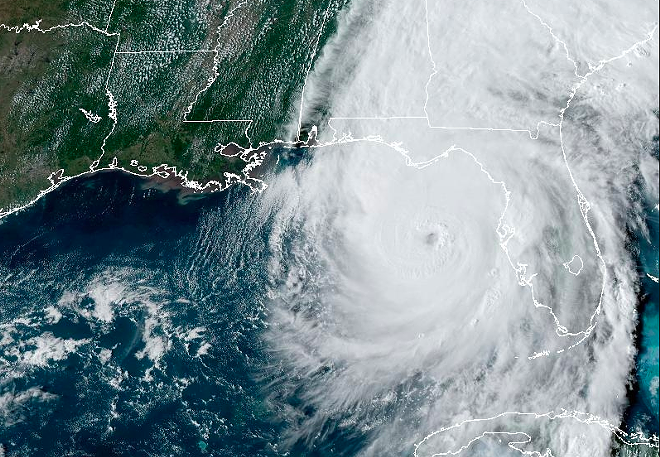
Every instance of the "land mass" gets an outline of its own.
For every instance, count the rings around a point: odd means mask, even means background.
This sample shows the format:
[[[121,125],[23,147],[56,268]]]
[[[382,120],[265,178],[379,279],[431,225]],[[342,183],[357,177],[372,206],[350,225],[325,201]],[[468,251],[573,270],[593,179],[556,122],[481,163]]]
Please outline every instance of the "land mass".
[[[235,182],[250,183],[252,172],[261,164],[272,143],[290,133],[290,120],[295,117],[305,79],[319,49],[334,31],[336,16],[347,0],[225,1],[213,6],[202,0],[167,0],[146,3],[136,0],[110,0],[102,4],[94,0],[18,0],[0,5],[0,217],[32,201],[70,177],[109,168],[120,168],[136,174],[174,180],[196,192],[222,189]]]

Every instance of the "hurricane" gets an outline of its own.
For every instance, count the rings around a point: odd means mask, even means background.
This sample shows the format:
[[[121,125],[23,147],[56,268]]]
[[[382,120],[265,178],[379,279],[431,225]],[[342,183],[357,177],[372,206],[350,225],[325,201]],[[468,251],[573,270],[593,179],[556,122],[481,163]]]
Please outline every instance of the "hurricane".
[[[307,80],[299,125],[321,122],[318,144],[297,164],[282,166],[252,210],[269,225],[268,344],[288,375],[279,382],[306,405],[286,439],[311,443],[342,428],[357,428],[373,437],[359,455],[402,455],[414,448],[415,455],[547,455],[607,455],[623,412],[630,369],[634,361],[635,305],[639,288],[635,262],[627,245],[628,234],[642,223],[641,197],[657,198],[657,157],[653,157],[653,135],[657,135],[657,76],[649,69],[657,65],[658,25],[625,11],[589,5],[591,22],[581,22],[579,14],[537,3],[448,5],[423,2],[357,3],[342,18],[336,36]],[[604,38],[589,34],[617,14],[616,33]],[[513,21],[517,32],[504,34]],[[485,44],[495,51],[483,54]]]
[[[650,300],[643,281],[657,283],[658,147],[658,2],[462,2],[354,0],[341,9],[331,36],[319,50],[279,140],[258,145],[269,157],[256,165],[263,187],[237,186],[199,198],[179,195],[158,183],[111,171],[68,181],[28,209],[0,223],[0,301],[1,307],[0,454],[40,455],[461,456],[603,456],[658,455],[657,336],[640,305]]]

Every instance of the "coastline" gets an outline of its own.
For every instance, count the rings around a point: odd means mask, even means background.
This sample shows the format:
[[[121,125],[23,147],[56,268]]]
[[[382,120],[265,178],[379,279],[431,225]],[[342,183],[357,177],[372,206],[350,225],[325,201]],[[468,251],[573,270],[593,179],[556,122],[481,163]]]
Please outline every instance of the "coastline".
[[[30,207],[64,183],[75,178],[88,177],[98,173],[112,171],[119,171],[133,176],[148,179],[146,185],[165,190],[176,190],[180,192],[180,198],[184,199],[191,196],[208,194],[223,191],[236,184],[242,184],[250,188],[251,192],[261,193],[268,186],[261,178],[273,163],[269,159],[273,150],[277,148],[297,148],[314,145],[314,141],[311,137],[307,142],[276,140],[261,144],[255,148],[245,148],[233,142],[226,145],[220,145],[215,150],[223,156],[243,160],[246,164],[242,171],[242,175],[226,172],[218,179],[212,179],[201,181],[189,176],[189,172],[185,170],[177,170],[177,166],[171,166],[165,163],[151,167],[151,171],[147,172],[143,166],[134,165],[134,170],[117,165],[116,157],[107,166],[99,167],[91,167],[87,171],[77,174],[68,176],[64,175],[65,169],[60,169],[52,172],[48,179],[52,183],[49,187],[40,191],[36,197],[26,203],[20,203],[15,206],[6,208],[0,208],[0,224],[9,216]]]

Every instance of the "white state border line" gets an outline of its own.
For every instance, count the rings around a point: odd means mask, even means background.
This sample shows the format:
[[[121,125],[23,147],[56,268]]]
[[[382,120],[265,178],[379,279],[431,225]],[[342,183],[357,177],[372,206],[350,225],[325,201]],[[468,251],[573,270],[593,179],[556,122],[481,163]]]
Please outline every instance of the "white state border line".
[[[567,348],[556,350],[560,354],[566,349],[575,347],[587,338],[595,326],[596,316],[601,312],[602,300],[607,282],[606,265],[587,215],[591,205],[584,196],[576,183],[569,165],[563,141],[562,127],[565,113],[578,90],[586,81],[588,77],[602,69],[606,64],[619,59],[631,52],[641,45],[651,40],[658,27],[657,23],[644,40],[640,40],[617,56],[602,60],[595,66],[590,66],[590,71],[584,75],[578,75],[576,62],[570,55],[566,43],[557,37],[552,30],[542,18],[530,10],[525,1],[521,0],[525,9],[538,20],[548,30],[555,41],[563,46],[566,53],[566,58],[574,65],[576,77],[580,80],[572,88],[566,105],[559,113],[560,123],[556,124],[545,121],[539,121],[535,134],[527,129],[514,129],[479,127],[461,127],[435,126],[431,125],[428,115],[427,106],[429,98],[428,87],[437,71],[431,47],[428,0],[424,0],[428,51],[433,69],[425,85],[426,98],[424,106],[425,117],[419,116],[413,116],[334,118],[328,119],[328,126],[336,133],[335,129],[331,125],[332,119],[426,119],[430,128],[450,130],[474,130],[528,133],[531,139],[538,139],[540,125],[558,126],[563,159],[570,178],[577,195],[577,199],[584,222],[592,238],[596,254],[601,263],[601,270],[603,277],[603,284],[597,306],[589,321],[590,325],[584,330],[579,332],[569,332],[565,326],[561,325],[552,308],[537,301],[534,297],[532,280],[536,274],[531,275],[529,279],[525,278],[527,264],[522,264],[518,262],[516,267],[510,257],[506,245],[515,232],[513,228],[502,224],[502,217],[497,230],[498,234],[501,238],[501,246],[519,279],[519,284],[530,288],[535,307],[547,309],[555,320],[556,332],[559,336],[583,336],[580,340]],[[120,32],[109,33],[91,25],[87,22],[54,26],[47,29],[40,29],[40,19],[35,24],[11,27],[0,23],[0,27],[18,33],[24,30],[45,33],[59,28],[86,26],[107,36],[117,36],[117,41],[106,85],[106,93],[108,97],[109,116],[113,121],[113,127],[103,141],[101,148],[101,156],[90,165],[90,171],[96,171],[105,153],[105,144],[117,125],[117,103],[108,87],[110,78],[114,65],[115,56],[119,53],[150,53],[158,51],[117,51],[120,41]],[[235,122],[243,122],[247,123],[245,134],[251,145],[240,155],[245,156],[256,149],[252,145],[248,132],[254,120],[250,119],[223,119],[201,120],[188,120],[187,117],[199,95],[208,89],[217,78],[218,52],[220,44],[220,31],[237,10],[247,4],[247,0],[244,1],[231,10],[217,30],[218,38],[216,48],[209,51],[215,53],[214,64],[214,75],[208,79],[208,83],[195,97],[192,103],[185,109],[183,122],[196,123]],[[495,181],[473,154],[463,149],[452,146],[440,156],[454,150],[460,150],[470,155],[494,183],[501,183],[504,187],[508,205],[510,192],[506,188],[504,181]],[[385,144],[386,142],[380,137],[369,137],[362,139],[355,139],[347,137],[337,141],[333,134],[333,141],[317,147],[356,141],[374,141]],[[387,143],[406,156],[408,166],[425,166],[434,162],[437,157],[422,164],[413,164],[406,150],[400,147],[401,143]],[[302,88],[298,128],[298,140],[300,133],[302,111],[304,100],[304,86]],[[0,218],[28,206],[31,202],[21,207],[6,211],[0,210]],[[533,353],[530,358],[549,355],[549,350]],[[255,167],[263,161],[263,156],[258,164],[247,163],[246,169]],[[215,149],[221,153],[226,145],[217,145]],[[196,189],[203,187],[194,181],[189,182]],[[508,236],[502,239],[501,228]],[[50,175],[63,174],[62,169]],[[311,66],[307,70],[305,84],[310,70]],[[320,31],[316,41],[318,47]],[[153,169],[167,166],[162,164]],[[180,172],[185,175],[187,181],[187,172]],[[114,11],[114,2],[110,15]],[[45,194],[41,192],[37,198]],[[324,25],[327,16],[324,16]],[[314,54],[318,51],[315,47]],[[181,50],[185,52],[190,50]]]
[[[622,58],[642,44],[651,40],[657,28],[657,24],[644,40],[639,41],[617,56],[600,61],[598,65],[590,67],[590,72],[584,75],[578,75],[576,62],[570,55],[566,45],[539,16],[531,11],[524,0],[521,0],[524,7],[530,14],[537,18],[542,25],[549,30],[553,38],[565,48],[567,60],[574,64],[576,78],[580,79],[573,87],[565,107],[559,113],[560,123],[556,124],[545,121],[538,121],[535,133],[528,129],[436,126],[431,125],[428,115],[427,106],[429,98],[428,87],[437,71],[431,47],[428,0],[424,0],[428,51],[433,68],[425,87],[426,98],[424,108],[426,116],[356,117],[340,117],[330,118],[327,124],[334,132],[332,141],[317,147],[356,141],[374,141],[392,146],[406,157],[408,166],[423,167],[435,162],[440,156],[419,164],[412,163],[407,151],[401,147],[401,143],[387,143],[380,137],[369,137],[361,139],[354,139],[349,136],[337,141],[335,136],[336,130],[330,125],[333,119],[357,120],[426,119],[429,128],[448,130],[485,131],[510,132],[517,133],[526,132],[531,139],[538,139],[541,125],[559,127],[560,141],[565,165],[577,194],[578,201],[583,219],[593,241],[597,256],[601,263],[601,270],[603,277],[603,284],[599,298],[599,303],[591,317],[587,329],[577,332],[569,332],[567,328],[560,323],[552,308],[537,301],[534,297],[534,288],[532,281],[535,275],[525,278],[527,265],[518,262],[516,267],[510,256],[506,245],[515,233],[515,228],[502,224],[502,219],[508,207],[510,193],[506,188],[504,181],[495,181],[473,154],[454,145],[444,152],[442,156],[453,150],[459,150],[469,154],[494,183],[502,184],[508,200],[496,231],[501,241],[500,245],[519,279],[519,284],[530,288],[534,307],[546,309],[552,315],[556,327],[555,331],[560,336],[583,336],[579,341],[567,347],[554,351],[561,353],[576,346],[585,340],[594,328],[596,316],[600,314],[607,278],[605,262],[587,216],[590,205],[579,189],[571,171],[563,143],[562,126],[565,113],[579,88],[593,74],[603,68],[605,64]],[[245,133],[250,145],[241,155],[246,156],[258,148],[253,148],[249,133],[249,129],[253,123],[253,119],[230,119],[188,120],[187,117],[198,97],[214,83],[218,76],[217,68],[221,29],[226,26],[236,11],[247,4],[245,0],[230,11],[217,30],[218,36],[216,47],[212,50],[201,50],[215,53],[213,75],[209,78],[205,87],[197,93],[193,101],[185,110],[183,122],[189,123],[242,122],[247,123]],[[109,116],[113,121],[113,127],[103,141],[101,148],[101,156],[90,165],[90,171],[96,171],[105,153],[105,145],[107,140],[114,131],[117,121],[116,102],[108,87],[109,81],[114,65],[115,54],[159,53],[159,51],[117,51],[120,41],[120,34],[103,31],[84,22],[78,25],[86,25],[108,36],[118,36],[106,85],[106,91],[109,101]],[[18,33],[22,30],[35,30],[43,32],[75,25],[55,26],[45,30],[39,29],[40,20],[33,26],[25,24],[21,27],[16,26],[12,29]],[[297,140],[299,140],[304,100],[304,90],[311,65],[307,71],[301,97]],[[550,351],[543,350],[528,357],[532,358],[549,355]],[[247,163],[246,169],[258,166],[262,162],[263,156],[258,164]],[[218,144],[215,149],[221,153],[225,145]],[[313,56],[316,54],[320,35],[319,31]],[[13,211],[0,212],[0,218]],[[10,29],[7,25],[0,24],[3,28]],[[162,164],[153,168],[160,168],[167,164]],[[187,172],[180,172],[185,175],[187,181]],[[324,24],[328,15],[324,15]],[[182,50],[183,53],[191,50]],[[263,188],[266,183],[261,183]],[[173,52],[171,50],[161,52]]]
[[[212,86],[219,76],[220,74],[218,70],[220,59],[220,51],[222,44],[221,40],[222,36],[221,31],[228,25],[230,20],[237,13],[235,12],[244,7],[248,4],[248,0],[243,0],[230,10],[224,18],[222,23],[217,27],[216,32],[217,35],[216,44],[212,51],[215,55],[213,59],[212,75],[207,79],[207,83],[195,96],[191,102],[184,111],[183,116],[183,122],[253,122],[253,120],[239,119],[222,119],[207,121],[198,121],[188,120],[188,115],[192,112],[193,106],[197,103],[199,96],[208,90]],[[250,126],[246,127],[246,135],[251,145],[251,141],[247,133]]]
[[[102,141],[100,156],[92,162],[88,171],[74,175],[63,177],[64,169],[55,170],[49,177],[52,186],[40,191],[38,195],[28,203],[16,207],[0,208],[0,219],[27,208],[68,180],[82,176],[89,175],[99,171],[120,169],[135,176],[146,177],[163,176],[159,170],[165,168],[173,175],[183,180],[182,186],[197,191],[202,191],[214,187],[218,190],[223,190],[230,186],[239,182],[250,187],[252,191],[261,191],[266,185],[258,179],[249,176],[249,172],[261,164],[264,157],[249,156],[259,148],[253,148],[248,132],[253,119],[186,120],[189,111],[184,113],[184,122],[192,123],[239,122],[248,122],[245,132],[246,137],[251,146],[238,155],[247,162],[242,177],[233,173],[223,172],[226,180],[223,184],[215,180],[208,181],[203,186],[198,182],[187,177],[188,171],[177,171],[175,167],[164,164],[153,166],[150,174],[139,172],[116,166],[116,158],[107,166],[99,168],[100,162],[106,154],[105,148],[107,141],[114,131],[118,122],[117,101],[109,88],[110,80],[113,72],[116,55],[187,53],[215,53],[214,65],[215,77],[209,79],[207,86],[198,93],[189,108],[191,109],[199,94],[210,87],[217,77],[217,60],[219,49],[221,44],[219,32],[238,9],[248,4],[245,0],[229,12],[224,21],[217,29],[218,35],[216,49],[182,50],[168,50],[118,51],[121,38],[121,32],[108,32],[116,3],[114,0],[106,24],[106,29],[102,30],[86,21],[56,25],[44,29],[40,26],[42,19],[37,20],[31,25],[27,23],[20,25],[10,26],[0,22],[0,31],[14,32],[18,34],[22,32],[38,32],[43,34],[62,29],[84,27],[88,28],[107,37],[117,37],[117,41],[111,60],[110,67],[105,83],[105,91],[108,98],[108,116],[113,122],[112,128]],[[225,155],[222,151],[226,145],[217,145],[216,149],[220,154]],[[260,147],[270,144],[281,144],[281,140],[276,140],[271,143],[261,143]],[[95,123],[89,116],[82,111],[88,120]]]
[[[618,55],[611,58],[601,60],[597,65],[590,65],[590,71],[582,76],[578,73],[575,61],[568,52],[565,42],[558,38],[545,22],[528,8],[527,4],[522,0],[523,7],[545,27],[549,29],[553,38],[565,49],[567,60],[573,64],[578,82],[572,86],[566,104],[559,112],[559,123],[538,121],[535,132],[528,129],[436,126],[431,125],[428,115],[427,106],[429,97],[428,88],[437,71],[430,44],[430,29],[428,9],[428,0],[424,0],[426,11],[427,46],[433,69],[425,86],[426,98],[424,106],[425,116],[376,116],[330,117],[327,124],[333,131],[333,139],[325,145],[362,141],[380,143],[391,147],[406,157],[406,165],[421,168],[428,166],[452,151],[458,150],[470,155],[492,182],[503,186],[506,197],[506,204],[496,231],[501,241],[500,245],[519,280],[519,284],[530,289],[534,306],[548,311],[555,323],[555,333],[561,337],[581,337],[578,341],[566,347],[554,351],[557,355],[575,347],[587,339],[596,325],[596,320],[602,309],[602,302],[608,282],[607,269],[597,240],[588,218],[588,212],[591,206],[578,187],[569,164],[563,140],[562,128],[565,114],[578,90],[587,80],[591,76],[599,71],[607,64],[624,57],[642,45],[651,41],[658,28],[657,22],[644,39],[638,41]],[[536,273],[527,278],[526,271],[528,264],[512,261],[507,246],[508,242],[515,233],[515,229],[503,223],[503,217],[507,210],[511,192],[507,190],[505,181],[495,181],[473,154],[455,145],[453,145],[436,157],[420,163],[413,162],[407,150],[402,147],[402,142],[388,142],[379,135],[374,135],[361,138],[353,138],[349,133],[337,140],[337,131],[332,125],[332,120],[392,120],[401,119],[426,120],[429,128],[447,130],[490,131],[520,133],[528,133],[530,139],[537,140],[540,134],[540,126],[545,125],[558,128],[563,161],[576,193],[577,200],[584,223],[592,239],[596,255],[600,262],[600,269],[603,280],[598,303],[589,320],[589,325],[581,331],[569,332],[568,328],[561,324],[553,308],[540,302],[535,298],[533,280]],[[527,357],[531,359],[550,355],[550,350],[540,350]]]
[[[531,11],[524,0],[522,0],[523,5],[528,12],[538,19],[541,24],[549,31],[556,42],[563,46],[568,61],[572,63],[575,69],[575,74],[581,81],[574,85],[566,105],[560,112],[560,123],[556,124],[542,121],[537,124],[537,130],[535,135],[529,129],[506,129],[482,127],[459,127],[431,126],[427,110],[428,96],[428,87],[432,78],[437,72],[436,65],[433,59],[430,43],[428,12],[428,0],[425,0],[427,41],[429,55],[433,66],[433,70],[425,86],[426,98],[424,106],[425,117],[417,116],[407,116],[383,118],[377,117],[334,118],[342,119],[426,119],[430,128],[450,130],[473,130],[523,132],[528,133],[531,139],[537,139],[539,134],[539,127],[543,124],[559,128],[563,156],[565,165],[568,171],[577,194],[578,200],[583,218],[593,240],[595,248],[599,258],[604,266],[604,262],[595,236],[588,220],[587,214],[590,208],[589,203],[583,196],[572,175],[563,143],[562,128],[565,113],[578,90],[588,77],[601,69],[607,64],[623,57],[634,50],[639,46],[651,40],[658,27],[657,22],[653,30],[648,33],[647,38],[638,42],[617,56],[609,59],[602,60],[595,66],[590,66],[590,72],[579,76],[576,62],[571,57],[566,44],[555,35],[551,27],[539,16]],[[459,150],[471,156],[493,183],[498,183],[502,186],[507,198],[507,208],[510,194],[503,181],[495,181],[473,154],[463,149],[453,146],[437,157],[422,163],[414,163],[410,158],[407,151],[400,147],[400,143],[389,143],[377,136],[360,139],[354,139],[348,136],[337,141],[333,134],[333,140],[329,143],[310,146],[314,148],[319,148],[351,142],[363,141],[380,143],[393,148],[402,154],[406,159],[406,165],[421,168],[429,165],[452,151]],[[160,174],[155,170],[167,165],[163,164],[152,168],[153,172],[148,175],[113,166],[94,169],[74,176],[69,176],[52,183],[51,187],[41,191],[37,197],[30,202],[20,207],[6,211],[0,208],[0,218],[21,210],[33,204],[42,197],[56,188],[64,182],[77,177],[91,174],[104,170],[120,169],[129,174],[142,177],[152,177]],[[119,33],[107,33],[116,0],[114,0],[105,31],[101,30],[86,22],[54,26],[44,30],[39,28],[40,20],[33,26],[24,23],[22,27],[10,27],[4,24],[0,24],[0,28],[18,33],[24,30],[29,31],[35,30],[44,33],[61,28],[86,26],[97,32],[101,33],[107,36],[117,36],[118,39],[110,70],[111,74],[114,63],[114,57],[117,53],[120,37]],[[508,415],[517,415],[554,418],[554,412],[544,413],[507,412],[488,418],[470,419],[454,425],[440,429],[427,435],[424,439],[415,445],[415,457],[419,446],[436,434],[461,426],[466,423],[488,421]],[[204,121],[194,121],[186,119],[199,95],[210,87],[217,78],[217,67],[218,47],[214,50],[210,51],[216,54],[214,61],[215,76],[209,78],[207,86],[199,92],[184,114],[184,122],[201,122],[205,123],[222,122],[248,122],[246,133],[253,120],[249,119],[220,119]],[[106,90],[109,101],[109,117],[114,120],[113,128],[103,142],[101,159],[104,152],[103,148],[107,139],[114,129],[117,122],[116,115],[116,102],[112,94],[108,89],[110,73],[106,82]],[[187,173],[174,171],[174,175],[184,180],[184,187],[189,187],[196,190],[203,190],[208,187],[219,183],[211,181],[202,186],[194,180],[188,181]],[[608,422],[593,415],[587,416],[594,419],[589,421],[608,428],[614,434],[625,437],[630,436]],[[260,192],[267,186],[256,179],[261,185],[261,189],[254,188],[246,179],[230,173],[225,173],[226,178],[235,177],[237,181],[247,185],[254,191]],[[525,279],[524,274],[526,265],[519,264],[518,268],[513,267],[517,273],[521,272],[520,281],[531,288],[533,293],[532,277]],[[512,228],[500,225],[498,228],[498,235],[508,241],[513,233]],[[269,143],[261,143],[259,147],[280,145],[285,146],[295,146],[295,142],[285,142],[281,140],[275,140]],[[605,286],[606,276],[604,272],[603,286],[597,310],[591,317],[591,322],[593,322],[595,315],[599,313]],[[644,443],[631,443],[635,445],[646,444],[658,448],[657,437],[653,435],[650,439],[644,438],[652,444]],[[304,85],[301,97],[298,132],[299,139],[302,111],[304,100]],[[235,10],[245,5],[248,1],[244,1],[232,10],[218,29],[219,30],[233,14]],[[570,347],[574,347],[584,341],[595,325],[592,323],[582,339]],[[542,355],[549,355],[549,350],[527,358],[531,360]],[[125,51],[124,54],[137,53],[159,53],[151,51],[140,52],[136,51]],[[575,415],[586,415],[587,413],[573,412],[568,414],[579,420]],[[255,162],[247,164],[246,169],[256,166],[262,162]],[[63,168],[52,173],[50,177],[64,172]],[[242,154],[247,154],[255,150],[251,146]],[[234,184],[228,179],[224,188]],[[647,274],[656,283],[659,279]],[[336,133],[330,124],[331,117],[327,125]],[[544,306],[535,301],[535,306]],[[504,229],[503,233],[499,233],[500,228]],[[440,453],[435,456],[449,455]],[[504,211],[500,219],[500,224],[504,215]],[[519,432],[530,438],[525,432]],[[556,352],[562,353],[563,349]],[[565,332],[557,332],[562,335]],[[218,36],[218,46],[220,38]],[[560,330],[559,323],[557,329]],[[205,52],[210,50],[201,50]]]
[[[108,17],[106,24],[105,32],[107,33],[109,29],[112,17],[116,5],[116,1],[118,0],[113,0],[112,6],[109,14]]]

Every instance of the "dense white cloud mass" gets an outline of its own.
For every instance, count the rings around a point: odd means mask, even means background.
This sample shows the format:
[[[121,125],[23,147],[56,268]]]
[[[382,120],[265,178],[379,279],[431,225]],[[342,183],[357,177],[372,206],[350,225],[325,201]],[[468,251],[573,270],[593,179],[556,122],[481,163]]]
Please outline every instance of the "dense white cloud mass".
[[[465,455],[501,456],[532,450],[566,456],[606,456],[625,404],[627,378],[635,352],[632,335],[635,323],[636,275],[630,254],[625,250],[626,223],[633,224],[640,211],[629,192],[636,178],[648,179],[647,190],[657,193],[657,159],[647,158],[648,140],[657,131],[658,61],[657,3],[548,2],[357,2],[344,14],[337,34],[308,78],[303,103],[303,124],[319,123],[319,144],[311,158],[274,176],[260,201],[263,218],[273,218],[269,344],[298,381],[283,381],[314,412],[298,418],[289,440],[315,439],[331,432],[329,423],[343,417],[338,428],[358,428],[374,437],[364,455],[400,455],[431,434],[417,449],[418,455],[465,451]],[[544,413],[564,410],[582,412],[558,417],[503,413]],[[452,424],[481,418],[490,419],[452,428]],[[521,441],[520,450],[505,446],[510,441]]]
[[[85,257],[68,254],[35,271],[28,241],[23,267],[2,274],[8,296],[0,299],[8,316],[0,326],[0,424],[16,429],[76,401],[71,417],[42,424],[65,424],[63,436],[120,436],[117,449],[127,449],[121,430],[157,417],[153,453],[188,453],[180,440],[192,437],[194,450],[242,454],[396,456],[607,457],[613,442],[624,440],[650,450],[646,437],[625,435],[620,429],[634,360],[638,275],[626,232],[642,230],[642,197],[658,202],[658,158],[648,152],[658,128],[658,2],[594,2],[381,0],[354,0],[341,16],[337,30],[307,78],[300,112],[292,116],[290,138],[303,136],[298,126],[319,128],[313,148],[286,148],[262,193],[250,196],[235,188],[222,195],[222,207],[203,213],[195,234],[181,240],[175,216],[161,221],[172,229],[160,246],[137,224],[135,245],[103,226],[110,248],[92,256],[92,267],[84,267]],[[45,373],[62,385],[72,384],[84,397],[57,395],[39,378]],[[25,455],[34,454],[31,441],[23,447]],[[129,256],[106,254],[128,248]],[[130,201],[147,198],[135,190]],[[141,442],[146,428],[134,428]]]

